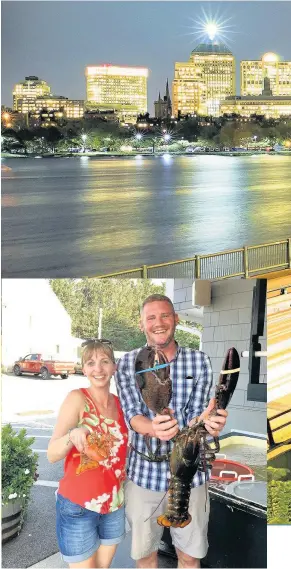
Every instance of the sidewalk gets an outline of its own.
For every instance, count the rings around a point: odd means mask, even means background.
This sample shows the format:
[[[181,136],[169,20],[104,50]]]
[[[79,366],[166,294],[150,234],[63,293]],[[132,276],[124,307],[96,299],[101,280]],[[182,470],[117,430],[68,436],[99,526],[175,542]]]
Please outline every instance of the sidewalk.
[[[120,543],[117,549],[117,551],[112,563],[111,567],[114,569],[121,568],[130,569],[135,567],[135,562],[131,559],[130,554],[131,532],[129,532],[123,542]],[[68,568],[68,564],[63,561],[60,553],[57,553],[31,566],[27,569],[37,568],[42,569],[59,569]],[[168,566],[171,567],[171,565]]]

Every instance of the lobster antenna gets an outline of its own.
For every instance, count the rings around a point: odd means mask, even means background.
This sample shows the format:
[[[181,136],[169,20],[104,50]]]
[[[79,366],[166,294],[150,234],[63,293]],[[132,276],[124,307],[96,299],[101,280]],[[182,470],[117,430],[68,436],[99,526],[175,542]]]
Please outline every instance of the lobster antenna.
[[[144,520],[144,523],[150,519],[159,507],[165,498],[168,492],[169,491],[167,491],[162,498],[162,499],[159,504],[158,504],[156,508],[148,518]]]

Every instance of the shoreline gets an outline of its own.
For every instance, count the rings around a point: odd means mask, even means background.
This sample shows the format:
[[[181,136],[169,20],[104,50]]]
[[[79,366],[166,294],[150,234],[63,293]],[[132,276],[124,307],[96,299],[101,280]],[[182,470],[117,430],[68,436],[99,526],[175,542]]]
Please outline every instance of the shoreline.
[[[134,158],[138,157],[147,158],[154,158],[167,156],[168,157],[185,156],[191,158],[198,156],[223,156],[230,157],[253,156],[269,155],[291,156],[291,151],[255,151],[249,150],[241,152],[240,151],[216,152],[212,151],[206,152],[187,153],[185,152],[170,152],[168,151],[151,153],[133,152],[128,153],[120,152],[110,152],[102,153],[96,152],[92,153],[90,152],[84,153],[40,154],[41,153],[33,154],[21,154],[1,153],[1,159],[22,158],[20,159],[39,158],[81,158],[85,157],[90,158]]]

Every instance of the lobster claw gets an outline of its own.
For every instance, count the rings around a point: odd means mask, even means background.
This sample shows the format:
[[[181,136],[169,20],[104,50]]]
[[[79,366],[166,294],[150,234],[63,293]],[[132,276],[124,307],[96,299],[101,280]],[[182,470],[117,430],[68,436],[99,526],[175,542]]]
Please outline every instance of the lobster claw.
[[[239,375],[240,369],[240,358],[238,353],[236,349],[232,346],[227,352],[218,381],[215,392],[216,405],[218,409],[225,409],[229,403],[236,387]]]
[[[136,381],[140,391],[142,399],[149,409],[155,413],[158,414],[168,407],[172,393],[172,385],[170,377],[170,365],[166,357],[161,350],[154,347],[146,346],[139,351],[136,357],[135,364]]]

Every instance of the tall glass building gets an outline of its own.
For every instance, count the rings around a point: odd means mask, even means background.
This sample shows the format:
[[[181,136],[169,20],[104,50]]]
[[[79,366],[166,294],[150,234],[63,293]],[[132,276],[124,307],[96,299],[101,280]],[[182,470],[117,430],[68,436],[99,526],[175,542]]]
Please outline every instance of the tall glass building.
[[[88,66],[85,71],[87,88],[87,97],[86,106],[87,110],[114,111],[118,117],[123,122],[136,122],[137,115],[147,113],[147,87],[148,69],[140,67],[124,67],[107,64],[96,66]]]
[[[241,95],[244,96],[250,95],[254,96],[261,95],[263,89],[264,79],[266,77],[270,79],[270,84],[272,92],[274,96],[291,96],[291,61],[282,61],[278,55],[269,51],[268,53],[264,54],[261,60],[245,61],[241,61]]]
[[[13,93],[13,109],[21,113],[27,113],[36,109],[35,102],[37,98],[42,96],[46,96],[50,94],[51,89],[46,81],[42,80],[35,76],[27,76],[24,81],[21,81],[14,86]]]
[[[207,42],[201,43],[192,51],[189,61],[185,63],[175,63],[175,72],[173,84],[173,112],[175,116],[188,114],[193,115],[206,115],[219,116],[220,102],[227,97],[235,94],[235,58],[227,46],[214,40],[210,40]]]

